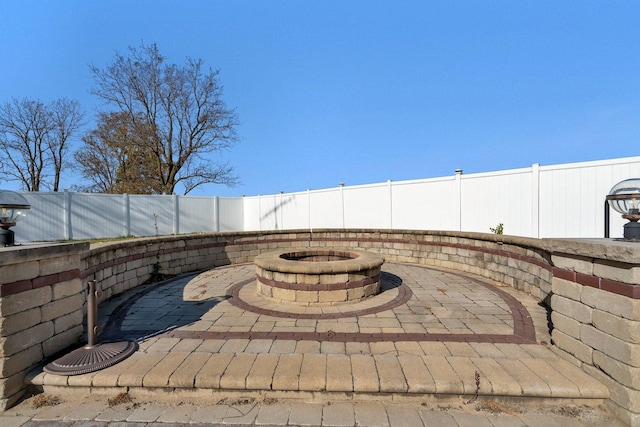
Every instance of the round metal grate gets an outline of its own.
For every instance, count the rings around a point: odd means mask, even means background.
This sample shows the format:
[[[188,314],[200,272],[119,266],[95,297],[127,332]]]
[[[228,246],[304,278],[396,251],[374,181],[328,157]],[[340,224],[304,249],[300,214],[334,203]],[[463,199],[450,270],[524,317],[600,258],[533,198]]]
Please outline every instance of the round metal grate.
[[[137,350],[137,343],[130,341],[123,341],[119,342],[102,343],[91,346],[88,345],[77,349],[44,366],[44,371],[51,374],[64,375],[78,375],[97,371],[113,365],[127,358]]]

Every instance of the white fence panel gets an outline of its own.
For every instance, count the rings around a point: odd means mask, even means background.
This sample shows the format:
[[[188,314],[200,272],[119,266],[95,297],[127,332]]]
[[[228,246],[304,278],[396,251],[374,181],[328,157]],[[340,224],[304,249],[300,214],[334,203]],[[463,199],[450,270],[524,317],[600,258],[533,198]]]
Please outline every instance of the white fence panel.
[[[282,194],[282,201],[280,205],[280,212],[282,217],[281,224],[281,229],[306,229],[310,228],[310,215],[309,206],[310,192],[300,193]]]
[[[504,233],[523,236],[532,236],[532,197],[531,168],[496,173],[461,175],[461,230],[488,233],[500,223],[504,223]]]
[[[68,235],[68,239],[90,239],[98,237],[117,237],[125,235],[123,216],[123,195],[78,193],[66,193],[69,198],[69,204],[70,208],[69,221],[70,225]]]
[[[327,190],[317,190],[310,193],[311,198],[310,205],[310,228],[342,228],[343,224],[342,201],[339,189],[331,189]]]
[[[455,179],[449,178],[415,181],[393,182],[391,191],[392,203],[392,226],[396,229],[419,229],[442,230],[455,230],[457,218],[459,214],[457,207],[452,198],[457,194]]]
[[[27,199],[31,206],[26,219],[13,228],[16,242],[20,243],[38,241],[52,241],[66,239],[65,197],[65,193],[43,192],[35,193],[23,192],[22,195]]]
[[[187,197],[177,197],[178,209],[178,234],[204,232],[211,232],[215,231],[215,198],[209,197],[196,197],[191,196]]]
[[[134,236],[170,235],[174,233],[174,201],[173,196],[153,195],[155,196],[143,195],[130,195],[130,212],[131,234]]]
[[[244,230],[244,202],[243,198],[218,198],[218,205],[217,210],[218,218],[217,231],[223,232],[230,231],[240,231]]]
[[[619,159],[607,161],[590,162],[544,167],[540,167],[540,237],[604,237],[604,201],[611,188],[617,183],[625,179],[640,176],[640,158],[633,159]],[[617,212],[610,209],[610,238],[622,238],[623,226],[625,222]]]
[[[279,214],[279,195],[272,195],[268,196],[263,196],[259,197],[260,221],[260,230],[277,230],[279,227],[279,222],[281,225],[281,218]]]
[[[344,207],[344,227],[349,228],[390,228],[391,224],[391,213],[389,193],[389,187],[386,183],[382,184],[342,188],[342,203]]]
[[[261,217],[260,206],[260,197],[243,197],[244,224],[243,225],[245,231],[257,231],[261,230],[260,217]]]

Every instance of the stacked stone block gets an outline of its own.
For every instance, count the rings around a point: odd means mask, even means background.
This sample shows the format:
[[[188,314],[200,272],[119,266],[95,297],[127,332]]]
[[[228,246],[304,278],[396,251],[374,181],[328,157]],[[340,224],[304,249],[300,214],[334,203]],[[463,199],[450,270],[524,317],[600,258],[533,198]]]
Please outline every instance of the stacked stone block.
[[[105,243],[92,246],[92,250],[82,259],[82,277],[88,280],[96,280],[103,294],[100,301],[108,299],[146,282],[187,272],[198,271],[231,263],[229,256],[224,252],[225,240],[230,236],[216,235],[192,235],[190,236],[168,236],[160,238],[152,238],[138,239],[112,243]]]
[[[29,370],[45,358],[49,357],[78,342],[82,335],[83,308],[86,297],[80,276],[80,264],[81,254],[89,249],[88,243],[76,243],[31,247],[1,248],[0,254],[0,409],[7,409],[20,398],[25,391],[24,377]]]
[[[553,329],[552,336],[555,349],[608,387],[611,393],[610,406],[620,419],[631,425],[640,425],[640,301],[639,288],[640,258],[637,253],[628,254],[628,246],[622,246],[617,250],[606,249],[607,260],[587,256],[589,251],[579,254],[573,247],[570,253],[560,253],[557,244],[552,259],[555,266],[551,301]],[[589,249],[597,252],[600,248],[593,246]]]
[[[320,305],[328,305],[359,301],[379,293],[381,268],[385,258],[370,252],[350,250],[323,249],[318,248],[293,251],[288,250],[271,251],[257,255],[254,261],[256,265],[256,286],[258,294],[268,298],[307,306]]]

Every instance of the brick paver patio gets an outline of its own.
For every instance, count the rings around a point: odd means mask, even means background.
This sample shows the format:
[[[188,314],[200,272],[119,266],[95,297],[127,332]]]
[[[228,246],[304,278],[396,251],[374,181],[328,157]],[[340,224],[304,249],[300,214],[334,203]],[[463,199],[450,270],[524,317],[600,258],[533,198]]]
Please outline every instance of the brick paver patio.
[[[609,396],[607,388],[551,351],[546,310],[529,295],[475,276],[413,264],[387,263],[383,265],[383,293],[361,302],[330,306],[305,306],[264,299],[255,292],[255,267],[249,264],[228,266],[177,278],[161,283],[140,287],[100,305],[100,316],[106,327],[99,340],[128,338],[139,341],[140,348],[133,356],[118,364],[98,372],[68,377],[35,371],[28,380],[54,394],[86,389],[101,392],[127,391],[133,394],[162,389],[171,394],[207,398],[223,391],[265,398],[298,398],[319,404],[303,413],[295,405],[287,407],[287,420],[317,419],[328,399],[347,403],[344,409],[334,405],[333,416],[340,418],[338,408],[364,420],[372,414],[353,409],[357,402],[429,402],[472,401],[476,399],[532,399],[542,405],[557,403],[598,405]],[[280,425],[283,412],[262,407],[254,413],[251,422]],[[387,420],[395,416],[386,408]]]
[[[102,337],[137,339],[167,331],[161,337],[212,339],[287,339],[326,342],[365,342],[412,341],[512,343],[528,344],[537,342],[531,312],[542,320],[547,313],[532,300],[520,295],[529,309],[515,298],[509,288],[493,286],[483,281],[457,273],[441,271],[419,266],[386,263],[383,278],[383,293],[358,303],[327,306],[306,306],[267,300],[256,293],[253,265],[246,265],[215,269],[196,275],[174,280],[168,284],[151,286],[126,298],[126,302],[117,307]],[[542,340],[549,340],[543,320],[539,332]]]

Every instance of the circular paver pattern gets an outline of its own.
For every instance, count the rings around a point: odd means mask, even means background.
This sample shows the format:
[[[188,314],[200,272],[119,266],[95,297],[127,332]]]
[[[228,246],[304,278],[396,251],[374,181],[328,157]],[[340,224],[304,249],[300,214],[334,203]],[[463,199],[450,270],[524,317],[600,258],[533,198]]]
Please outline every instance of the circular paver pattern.
[[[208,339],[283,339],[329,341],[430,341],[535,343],[535,333],[531,317],[525,307],[511,294],[517,291],[487,283],[469,275],[412,264],[386,263],[383,268],[381,293],[364,301],[334,306],[304,306],[273,301],[262,298],[255,292],[255,270],[252,264],[234,265],[214,269],[195,275],[179,277],[160,284],[151,285],[127,295],[111,314],[104,333],[106,337],[139,339],[150,336]]]

